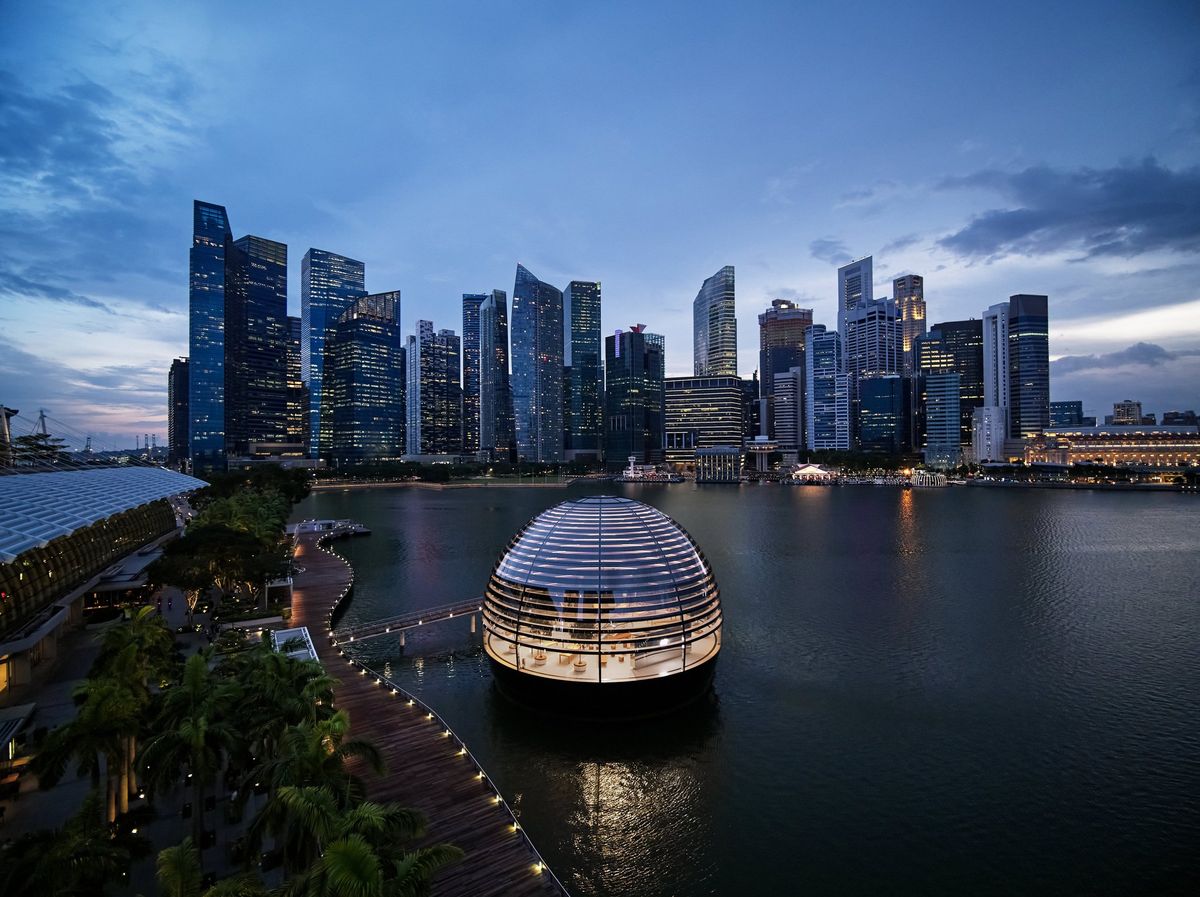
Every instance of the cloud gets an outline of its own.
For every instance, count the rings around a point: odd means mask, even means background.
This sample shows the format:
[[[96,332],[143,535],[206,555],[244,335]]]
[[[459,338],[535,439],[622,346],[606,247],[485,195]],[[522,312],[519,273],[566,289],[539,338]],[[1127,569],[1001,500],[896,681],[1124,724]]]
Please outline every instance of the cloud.
[[[21,298],[42,300],[60,303],[72,304],[102,311],[108,314],[115,314],[114,310],[105,303],[77,293],[65,288],[33,281],[11,270],[2,270],[5,266],[0,263],[0,295]]]
[[[843,264],[851,259],[851,255],[844,242],[838,239],[826,237],[814,240],[809,245],[810,253],[812,257],[830,264],[838,265]]]
[[[965,259],[989,261],[1011,255],[1031,257],[1064,251],[1081,252],[1085,258],[1109,257],[1130,258],[1159,249],[1188,253],[1200,251],[1200,166],[1171,171],[1152,157],[1106,169],[1083,168],[1065,172],[1042,165],[1014,173],[991,169],[941,182],[941,189],[979,188],[996,192],[1010,202],[1008,207],[989,210],[973,218],[966,226],[938,241],[940,246]]]
[[[1153,343],[1139,342],[1124,349],[1102,354],[1063,356],[1050,363],[1052,375],[1065,375],[1093,369],[1108,370],[1119,367],[1134,365],[1157,367],[1185,356],[1200,355],[1200,350],[1184,350],[1173,352]]]
[[[894,252],[899,252],[912,246],[920,241],[920,236],[917,234],[909,234],[897,238],[884,245],[879,252],[882,254],[886,254]]]

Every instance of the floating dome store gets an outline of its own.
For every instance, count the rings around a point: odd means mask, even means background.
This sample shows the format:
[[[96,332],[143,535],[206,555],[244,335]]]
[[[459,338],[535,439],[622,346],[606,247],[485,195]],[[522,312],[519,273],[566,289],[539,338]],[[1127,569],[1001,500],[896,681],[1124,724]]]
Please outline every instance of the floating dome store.
[[[711,567],[695,541],[674,520],[651,506],[625,498],[604,496],[563,502],[533,518],[516,534],[493,570],[484,598],[484,645],[501,688],[519,700],[571,713],[612,712],[642,713],[680,703],[703,692],[710,683],[721,642],[722,616],[718,589]]]

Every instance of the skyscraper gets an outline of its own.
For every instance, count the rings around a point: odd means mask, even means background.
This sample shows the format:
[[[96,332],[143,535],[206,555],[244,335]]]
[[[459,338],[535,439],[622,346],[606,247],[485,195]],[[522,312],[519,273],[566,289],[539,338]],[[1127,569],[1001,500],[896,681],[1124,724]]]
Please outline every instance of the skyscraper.
[[[506,292],[494,289],[479,307],[480,383],[480,452],[485,460],[515,461],[515,444],[512,397],[509,366],[509,349]]]
[[[513,402],[518,455],[522,460],[555,463],[562,461],[563,411],[563,299],[561,291],[537,278],[521,265],[517,265],[513,299],[511,348]]]
[[[933,467],[947,468],[957,466],[961,460],[961,424],[959,375],[952,371],[941,371],[921,375],[924,384],[923,399],[925,422],[925,444],[923,450],[923,457],[926,464]]]
[[[419,320],[417,324],[417,335],[408,337],[406,352],[407,453],[411,455],[453,455],[462,453],[462,392],[460,383],[461,341],[452,330],[444,329],[434,332],[432,321]]]
[[[774,394],[776,374],[786,374],[794,368],[799,370],[802,381],[805,374],[805,332],[813,322],[811,309],[800,308],[796,303],[782,299],[774,299],[770,308],[758,316],[760,343],[759,376],[763,399],[767,400],[767,425],[766,432],[769,437],[777,438],[774,421]],[[804,396],[802,382],[800,396]]]
[[[902,348],[903,356],[902,373],[906,376],[912,376],[916,369],[913,353],[914,340],[926,332],[926,306],[923,294],[923,276],[910,274],[893,279],[893,297],[898,307],[902,325]]]
[[[195,471],[224,469],[226,458],[225,407],[225,322],[226,250],[233,237],[225,207],[194,200],[193,211],[193,239],[189,257],[189,454]]]
[[[960,386],[960,442],[965,447],[971,445],[974,409],[984,404],[984,373],[983,322],[977,319],[939,323],[914,341],[914,358],[917,372],[952,371],[958,373]]]
[[[1083,426],[1083,402],[1078,400],[1050,402],[1050,411],[1051,427],[1055,428],[1064,427],[1078,427]]]
[[[850,395],[851,433],[852,442],[858,439],[857,426],[859,406],[859,383],[866,376],[899,373],[902,366],[902,328],[896,303],[889,299],[860,301],[851,309],[845,312],[844,327],[844,347]]]
[[[188,458],[189,410],[189,363],[187,358],[176,358],[171,363],[168,379],[168,463],[176,466]]]
[[[806,405],[807,446],[811,450],[848,450],[850,446],[850,415],[848,378],[844,366],[844,356],[840,333],[828,330],[822,325],[814,325],[806,331],[807,394]]]
[[[628,331],[619,330],[605,339],[606,353],[606,439],[605,450],[606,462],[611,466],[620,466],[632,456],[640,463],[655,463],[663,460],[664,430],[664,367],[661,336],[645,333],[644,325],[636,324]]]
[[[803,367],[795,366],[785,371],[773,375],[772,415],[774,428],[774,437],[781,451],[798,451],[806,446],[806,428],[804,419],[805,393],[805,371]]]
[[[737,327],[735,303],[735,275],[733,266],[726,266],[705,280],[693,303],[694,376],[737,376]]]
[[[363,296],[354,302],[327,331],[324,345],[322,427],[328,438],[330,463],[336,468],[365,463],[399,460],[405,449],[405,357],[400,322],[400,291]]]
[[[603,410],[601,406],[602,379],[601,306],[601,284],[597,282],[571,281],[563,293],[564,355],[564,458],[599,458],[603,436]]]
[[[838,269],[838,329],[844,339],[846,313],[861,302],[870,302],[873,298],[873,257],[868,256],[848,263]]]
[[[904,450],[906,439],[906,380],[897,373],[867,375],[861,380],[859,386],[860,401],[859,412],[859,444],[862,451],[897,454]]]
[[[1019,294],[1010,297],[1008,320],[1009,353],[1009,436],[1014,439],[1041,433],[1049,424],[1049,359],[1048,336],[1048,296]]]
[[[285,441],[291,445],[307,446],[308,416],[308,401],[307,388],[303,382],[301,357],[302,333],[302,319],[298,316],[288,316],[287,374],[286,434]]]
[[[320,431],[321,406],[323,382],[324,345],[328,332],[354,301],[365,295],[365,267],[362,262],[324,250],[310,248],[302,259],[301,276],[301,318],[302,322],[301,349],[302,378],[309,388],[309,457],[328,457],[328,440]]]
[[[742,382],[738,377],[723,376],[719,377],[688,377],[668,378],[664,379],[665,431],[665,458],[672,463],[689,465],[695,463],[697,449],[721,446],[741,448],[744,440],[744,415]]]
[[[463,433],[463,452],[476,455],[480,448],[480,380],[481,372],[479,308],[488,297],[488,293],[462,295],[462,345]]]

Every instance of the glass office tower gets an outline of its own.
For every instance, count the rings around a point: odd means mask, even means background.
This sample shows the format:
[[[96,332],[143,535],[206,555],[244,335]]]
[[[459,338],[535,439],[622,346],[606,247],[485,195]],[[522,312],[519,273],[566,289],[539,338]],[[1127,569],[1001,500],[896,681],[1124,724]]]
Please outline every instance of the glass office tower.
[[[507,297],[505,291],[495,289],[479,306],[480,386],[480,456],[485,460],[515,461],[515,444],[512,397],[509,366],[509,347],[507,313]]]
[[[288,316],[287,371],[286,443],[307,447],[308,415],[308,392],[303,380],[301,355],[302,335],[302,319],[298,316]]]
[[[323,431],[328,435],[330,465],[336,468],[401,459],[405,443],[405,353],[400,323],[400,291],[364,296],[355,301],[328,331],[324,345]]]
[[[406,357],[407,427],[406,442],[408,455],[457,455],[462,453],[462,391],[460,383],[461,343],[459,336],[452,330],[444,329],[434,332],[432,321],[417,321],[417,334],[408,338]]]
[[[925,463],[931,467],[948,468],[956,466],[961,462],[960,403],[960,390],[959,375],[951,370],[920,375],[923,382],[923,402],[925,425],[925,443],[923,454]]]
[[[844,367],[844,359],[840,334],[835,331],[827,331],[823,325],[814,325],[806,331],[806,353],[807,375],[806,408],[807,445],[810,450],[848,450],[850,446],[850,418],[848,377]]]
[[[689,465],[695,461],[697,449],[731,445],[740,449],[744,440],[744,415],[742,381],[736,377],[689,377],[664,379],[665,433],[665,457],[668,462]]]
[[[189,259],[189,451],[194,471],[223,470],[226,462],[225,401],[225,272],[226,253],[232,237],[225,207],[194,200],[193,213],[193,238]]]
[[[959,375],[960,389],[960,441],[963,446],[970,446],[972,439],[974,410],[984,405],[984,372],[983,321],[975,319],[938,323],[914,342],[914,358],[917,370],[922,373],[953,371]]]
[[[1014,439],[1040,434],[1049,424],[1048,296],[1019,294],[1010,297],[1008,320],[1008,352],[1010,397],[1009,404],[1009,436]]]
[[[480,339],[480,307],[489,294],[462,294],[462,380],[463,452],[470,454],[478,454],[480,447],[480,390],[481,368]]]
[[[760,343],[759,371],[762,398],[766,400],[767,421],[766,434],[772,438],[776,438],[774,408],[775,376],[799,368],[801,380],[804,376],[805,331],[813,324],[812,310],[801,308],[790,300],[774,299],[771,307],[758,316]]]
[[[599,458],[603,436],[603,411],[601,407],[602,377],[601,308],[601,282],[571,281],[563,293],[564,353],[564,458]]]
[[[513,300],[511,349],[512,367],[512,385],[517,451],[521,460],[554,463],[563,461],[563,363],[564,359],[563,298],[561,291],[537,278],[522,265],[517,265]]]
[[[329,330],[355,301],[365,295],[365,266],[361,261],[311,247],[302,259],[301,280],[301,309],[302,331],[301,356],[302,376],[309,389],[309,457],[328,457],[328,440],[321,434],[320,425],[323,378],[324,344]]]
[[[606,353],[606,425],[605,458],[608,466],[621,467],[632,457],[639,463],[656,463],[663,460],[664,432],[664,363],[662,355],[662,337],[644,332],[644,325],[638,324],[628,331],[619,331],[605,339]]]
[[[168,379],[168,464],[178,465],[188,458],[189,410],[189,363],[187,358],[176,358],[171,363]]]
[[[838,269],[838,331],[845,337],[846,331],[845,326],[846,314],[861,302],[871,302],[873,298],[873,257],[868,256],[848,263]]]
[[[923,294],[923,276],[911,274],[893,278],[893,298],[897,304],[902,324],[902,372],[907,377],[911,377],[916,369],[913,347],[915,340],[926,332],[926,305]]]
[[[1083,402],[1078,400],[1051,402],[1049,408],[1051,427],[1055,428],[1066,427],[1078,427],[1083,426]],[[1168,422],[1164,418],[1164,423]]]
[[[906,397],[905,380],[899,374],[877,374],[864,377],[859,384],[860,396],[859,416],[860,438],[861,451],[896,454],[904,450],[906,439]]]
[[[694,376],[737,376],[737,327],[735,303],[735,271],[733,266],[726,266],[705,280],[693,303]]]

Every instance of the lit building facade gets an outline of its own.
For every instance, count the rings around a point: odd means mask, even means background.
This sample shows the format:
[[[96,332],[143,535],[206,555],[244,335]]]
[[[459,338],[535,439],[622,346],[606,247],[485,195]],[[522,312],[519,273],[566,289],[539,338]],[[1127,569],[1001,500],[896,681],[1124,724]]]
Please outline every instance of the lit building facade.
[[[1128,425],[1141,425],[1143,421],[1142,402],[1127,399],[1113,404],[1112,424],[1117,426]]]
[[[480,397],[481,363],[479,311],[488,294],[462,294],[462,385],[463,449],[466,454],[478,455],[480,448]]]
[[[517,452],[521,460],[550,463],[563,461],[563,297],[561,291],[537,278],[522,265],[517,265],[512,307],[511,342],[512,388]]]
[[[918,338],[913,345],[918,373],[953,372],[959,374],[960,390],[960,442],[964,449],[969,449],[972,443],[974,410],[984,404],[984,374],[983,321],[975,319],[937,323],[924,335]],[[919,440],[914,440],[913,445],[923,444],[924,434],[922,428]]]
[[[1083,402],[1078,400],[1050,402],[1050,424],[1052,428],[1074,428],[1083,426]]]
[[[893,299],[897,304],[902,324],[902,373],[909,378],[915,373],[916,367],[914,352],[914,346],[916,339],[926,333],[926,305],[923,293],[923,279],[921,275],[909,274],[893,279]]]
[[[774,438],[780,450],[787,452],[797,452],[806,446],[806,431],[804,410],[805,404],[805,371],[803,367],[795,366],[786,371],[774,374],[774,386],[772,398],[772,411],[775,433]]]
[[[788,300],[774,299],[770,308],[758,316],[760,342],[759,369],[762,398],[766,400],[767,423],[766,435],[776,439],[774,416],[775,375],[799,369],[803,379],[805,368],[805,332],[813,323],[812,310],[801,308],[795,303]]]
[[[871,302],[873,298],[873,257],[868,256],[854,261],[838,268],[838,331],[845,337],[846,332],[845,328],[846,314],[861,302]]]
[[[328,332],[324,347],[323,431],[327,433],[330,447],[329,461],[335,468],[400,459],[405,450],[405,351],[400,323],[400,291],[365,296],[355,301]]]
[[[813,325],[806,333],[807,394],[806,405],[807,448],[811,450],[849,450],[851,444],[850,423],[849,385],[844,366],[844,357],[840,334],[835,331],[827,331],[823,325]]]
[[[893,454],[899,454],[906,449],[907,412],[908,405],[907,398],[906,379],[897,374],[871,374],[860,380],[859,428],[860,432],[859,445],[862,451]]]
[[[664,379],[665,411],[665,457],[668,462],[678,465],[690,465],[695,462],[699,449],[717,446],[732,446],[740,450],[743,443],[744,422],[742,381],[738,377],[723,376],[719,377],[688,377],[668,378]]]
[[[601,453],[604,436],[604,411],[601,402],[603,376],[603,349],[601,337],[601,283],[572,280],[563,293],[564,357],[564,373],[563,450],[565,460],[598,459]]]
[[[301,355],[302,337],[302,319],[298,316],[289,316],[286,364],[286,414],[285,441],[291,445],[307,447],[308,417],[308,392],[303,380]]]
[[[704,281],[693,303],[694,376],[737,376],[737,326],[735,302],[735,270],[733,266],[726,266]]]
[[[432,321],[418,320],[416,336],[408,336],[405,356],[406,372],[406,447],[408,455],[458,455],[463,453],[462,438],[461,342],[457,334],[447,328],[434,332]]]
[[[923,447],[923,457],[926,464],[931,467],[946,468],[958,466],[962,459],[961,441],[960,378],[956,371],[941,371],[921,375],[925,426],[925,443]]]
[[[1200,465],[1200,430],[1195,426],[1147,426],[1139,425],[1048,429],[1025,440],[1025,463],[1080,464],[1096,464],[1171,469],[1187,466]]]
[[[702,484],[708,483],[717,484],[738,484],[741,480],[743,469],[743,449],[738,446],[712,446],[697,449],[695,455],[696,466],[695,471],[695,482]]]
[[[844,347],[850,395],[852,445],[857,442],[860,395],[860,382],[865,376],[899,373],[903,364],[902,343],[902,327],[896,303],[889,299],[861,301],[845,313]]]
[[[321,434],[320,425],[323,379],[324,345],[329,331],[355,300],[365,295],[365,267],[362,262],[324,250],[310,248],[303,257],[301,267],[301,376],[309,391],[309,452],[311,457],[328,457],[329,440]]]
[[[664,366],[661,337],[645,333],[644,326],[639,324],[627,331],[619,331],[605,339],[606,359],[605,401],[606,405],[605,450],[606,464],[622,467],[632,456],[638,463],[651,464],[663,461],[664,431]]]
[[[1008,320],[1009,352],[1009,436],[1014,439],[1023,438],[1040,432],[1049,426],[1049,394],[1048,297],[1044,295],[1019,294],[1010,297]]]
[[[168,378],[168,464],[177,465],[188,459],[189,407],[189,363],[187,358],[175,358],[170,366]]]
[[[479,306],[480,382],[480,457],[484,460],[514,461],[516,457],[512,394],[510,380],[507,308],[507,296],[504,290],[494,290]]]
[[[192,245],[189,255],[189,447],[188,451],[194,471],[223,470],[226,464],[225,385],[225,312],[226,252],[233,237],[225,207],[194,200]]]

